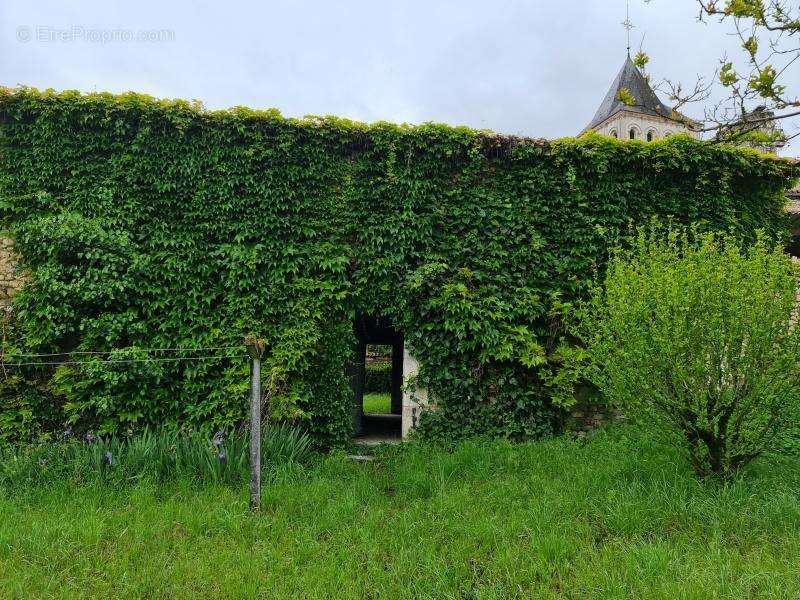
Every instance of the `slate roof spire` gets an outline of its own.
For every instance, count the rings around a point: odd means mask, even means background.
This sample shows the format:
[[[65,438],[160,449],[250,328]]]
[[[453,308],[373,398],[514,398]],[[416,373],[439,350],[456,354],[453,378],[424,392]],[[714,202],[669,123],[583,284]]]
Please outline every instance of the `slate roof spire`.
[[[691,127],[694,122],[661,102],[642,73],[628,55],[621,69],[616,77],[594,117],[584,131],[594,128],[622,110],[678,121]],[[633,104],[626,104],[623,98],[633,98]]]

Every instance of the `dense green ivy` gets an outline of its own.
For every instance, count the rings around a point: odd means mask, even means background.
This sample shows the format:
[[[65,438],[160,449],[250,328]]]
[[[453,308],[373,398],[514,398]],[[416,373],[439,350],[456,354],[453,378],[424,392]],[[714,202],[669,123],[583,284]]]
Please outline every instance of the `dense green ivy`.
[[[287,119],[273,111],[259,112],[241,108],[212,113],[185,101],[157,101],[145,96],[41,92],[21,89],[0,91],[0,209],[6,230],[14,237],[30,280],[16,298],[7,351],[115,350],[114,356],[141,357],[141,348],[236,345],[250,332],[268,340],[264,385],[275,417],[305,422],[321,444],[339,444],[349,436],[351,397],[347,369],[355,345],[352,325],[357,314],[391,317],[423,365],[420,380],[438,400],[439,410],[423,416],[422,430],[430,435],[492,434],[517,438],[551,433],[561,423],[559,381],[560,314],[564,306],[581,295],[606,258],[608,248],[634,223],[657,214],[750,234],[758,227],[777,234],[786,226],[781,211],[794,166],[751,152],[677,138],[653,143],[621,142],[597,136],[549,142],[505,137],[442,125],[366,125],[335,118]],[[104,430],[116,430],[148,424],[234,425],[245,417],[247,361],[227,359],[213,362],[93,364],[23,371],[26,381],[47,392],[66,419]]]

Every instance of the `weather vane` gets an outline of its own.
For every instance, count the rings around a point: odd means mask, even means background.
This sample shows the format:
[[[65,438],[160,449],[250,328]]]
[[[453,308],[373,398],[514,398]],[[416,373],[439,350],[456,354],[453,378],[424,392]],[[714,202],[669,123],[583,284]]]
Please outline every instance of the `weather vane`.
[[[631,30],[635,28],[635,25],[631,22],[630,17],[630,0],[626,0],[626,21],[622,22],[622,26],[626,29],[627,35],[627,48],[628,54],[630,57],[630,36]]]

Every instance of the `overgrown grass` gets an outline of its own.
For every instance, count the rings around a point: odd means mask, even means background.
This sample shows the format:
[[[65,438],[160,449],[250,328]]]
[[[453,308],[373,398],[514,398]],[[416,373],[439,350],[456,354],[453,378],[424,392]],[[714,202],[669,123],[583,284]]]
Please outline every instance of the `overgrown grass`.
[[[245,431],[211,435],[203,432],[179,432],[163,430],[155,431],[146,430],[132,437],[99,438],[91,441],[70,439],[60,443],[21,447],[0,447],[0,483],[9,489],[25,486],[49,484],[54,481],[65,481],[77,484],[99,482],[116,484],[147,479],[156,482],[179,480],[207,483],[235,484],[248,479],[249,451],[249,438]],[[262,433],[262,464],[266,467],[308,461],[312,453],[312,440],[308,435],[284,424],[269,424]]]
[[[10,597],[180,597],[351,598],[797,598],[800,588],[800,461],[787,459],[757,462],[727,488],[695,480],[684,461],[624,429],[585,442],[563,439],[520,445],[499,442],[462,444],[449,451],[414,444],[381,450],[381,460],[361,465],[334,454],[308,465],[278,468],[263,493],[262,514],[248,514],[245,486],[198,485],[178,481],[162,487],[146,481],[130,486],[110,486],[97,482],[76,488],[68,481],[0,497],[0,590]]]
[[[364,394],[363,399],[363,409],[365,413],[380,414],[387,414],[391,413],[391,394],[387,392],[388,393],[372,393]]]

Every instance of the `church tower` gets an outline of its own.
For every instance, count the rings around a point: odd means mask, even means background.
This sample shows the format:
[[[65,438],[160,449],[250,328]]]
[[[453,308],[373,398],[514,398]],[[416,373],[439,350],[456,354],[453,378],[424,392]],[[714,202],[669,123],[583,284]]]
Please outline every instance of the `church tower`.
[[[626,140],[631,139],[651,141],[679,133],[699,138],[700,124],[662,103],[651,87],[647,79],[633,62],[628,54],[622,68],[616,77],[594,117],[582,133],[592,130],[600,134]]]

